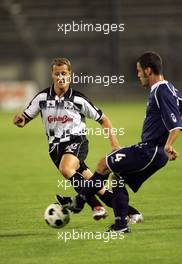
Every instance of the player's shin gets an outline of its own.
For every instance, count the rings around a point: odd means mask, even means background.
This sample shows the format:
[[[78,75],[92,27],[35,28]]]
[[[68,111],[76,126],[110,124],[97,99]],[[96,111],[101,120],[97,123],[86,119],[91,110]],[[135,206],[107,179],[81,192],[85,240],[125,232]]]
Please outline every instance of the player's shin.
[[[76,172],[70,179],[72,185],[76,192],[79,193],[84,186],[86,185],[86,181],[82,175],[78,172]],[[87,198],[87,202],[92,209],[92,211],[95,207],[99,206],[103,206],[102,205],[99,201],[95,196],[92,196]]]
[[[112,208],[112,199],[113,195],[112,191],[106,189],[104,193],[105,194],[99,195],[100,200],[106,204],[107,206]]]
[[[125,227],[127,227],[127,222],[128,206],[129,198],[128,193],[125,187],[121,188],[120,187],[116,187],[114,188],[113,189],[113,195],[112,204],[114,212],[115,218],[115,223],[114,228],[117,230],[121,229]]]
[[[86,186],[84,186],[76,197],[77,203],[79,208],[82,208],[84,204],[91,196],[95,195],[98,191],[102,189],[104,185],[104,179],[103,175],[99,174],[100,173],[95,172],[92,177],[88,180]]]
[[[107,206],[112,208],[112,204],[113,192],[109,190],[106,189],[103,195],[99,195],[100,200],[106,204]],[[128,205],[128,216],[136,214],[140,214],[140,212],[135,208],[130,205]]]

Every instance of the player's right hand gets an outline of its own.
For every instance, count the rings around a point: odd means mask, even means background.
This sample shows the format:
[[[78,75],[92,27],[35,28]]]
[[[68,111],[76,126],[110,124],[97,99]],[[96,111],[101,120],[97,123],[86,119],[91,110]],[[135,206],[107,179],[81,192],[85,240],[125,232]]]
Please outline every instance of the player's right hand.
[[[116,145],[114,146],[112,146],[112,152],[116,151],[122,148],[120,147],[122,146]]]
[[[25,117],[21,114],[16,114],[13,119],[13,123],[17,126],[20,127],[24,127],[25,125]]]
[[[170,145],[166,145],[164,148],[169,160],[171,161],[176,160],[179,155],[179,153]]]

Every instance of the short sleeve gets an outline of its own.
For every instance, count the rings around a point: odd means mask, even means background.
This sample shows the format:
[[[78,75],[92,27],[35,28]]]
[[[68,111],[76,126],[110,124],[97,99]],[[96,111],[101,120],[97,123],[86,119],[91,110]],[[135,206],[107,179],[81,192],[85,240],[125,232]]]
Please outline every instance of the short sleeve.
[[[171,90],[166,84],[164,85],[160,85],[157,89],[156,87],[155,96],[156,102],[160,112],[162,120],[164,124],[168,131],[178,128],[182,129],[182,123],[179,106],[177,95],[174,91],[175,90]]]
[[[98,107],[96,107],[86,98],[78,96],[75,96],[74,102],[78,105],[80,106],[80,112],[85,116],[88,118],[92,119],[96,121],[98,121],[102,118],[103,114],[102,110],[97,108]]]
[[[41,94],[39,94],[35,96],[29,104],[27,108],[24,111],[23,115],[27,118],[31,120],[32,119],[36,116],[37,116],[40,111],[40,106]]]

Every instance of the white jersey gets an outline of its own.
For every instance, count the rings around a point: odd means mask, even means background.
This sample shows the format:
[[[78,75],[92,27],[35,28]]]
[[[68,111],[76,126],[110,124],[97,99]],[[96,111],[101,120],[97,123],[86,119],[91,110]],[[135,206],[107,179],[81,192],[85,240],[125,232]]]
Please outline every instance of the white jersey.
[[[85,117],[98,121],[102,118],[103,114],[101,110],[96,108],[83,94],[70,88],[68,90],[63,97],[56,96],[53,86],[42,91],[36,95],[25,110],[23,114],[27,119],[31,120],[40,113],[45,127],[46,133],[48,137],[49,144],[61,142],[65,142],[70,140],[72,135],[74,136],[79,135],[85,135],[86,133]]]

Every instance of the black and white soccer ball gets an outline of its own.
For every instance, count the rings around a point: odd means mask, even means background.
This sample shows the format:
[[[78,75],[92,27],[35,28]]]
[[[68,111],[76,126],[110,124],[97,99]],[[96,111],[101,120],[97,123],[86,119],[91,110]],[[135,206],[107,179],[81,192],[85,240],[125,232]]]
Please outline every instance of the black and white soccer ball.
[[[44,218],[46,222],[50,227],[57,228],[61,228],[65,226],[65,225],[69,223],[70,219],[69,211],[65,208],[63,208],[60,204],[56,203],[49,205],[45,211],[44,216]]]

